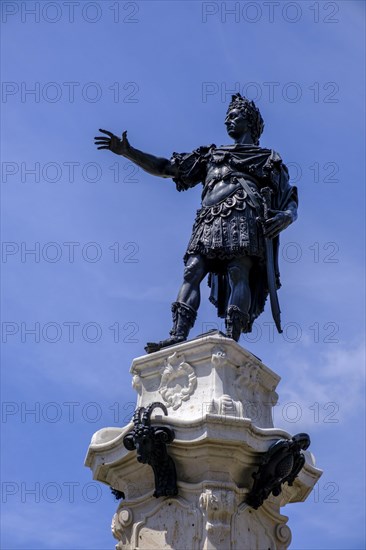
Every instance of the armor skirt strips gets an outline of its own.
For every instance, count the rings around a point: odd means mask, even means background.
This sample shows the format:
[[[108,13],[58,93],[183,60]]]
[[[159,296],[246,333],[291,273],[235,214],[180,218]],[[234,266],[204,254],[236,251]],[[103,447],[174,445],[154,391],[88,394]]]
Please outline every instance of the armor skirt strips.
[[[257,213],[249,202],[245,191],[240,189],[216,205],[201,208],[197,213],[191,236],[184,259],[185,263],[190,255],[200,254],[210,259],[227,260],[245,255],[254,256],[264,259],[265,253],[263,234],[260,224],[256,221]]]

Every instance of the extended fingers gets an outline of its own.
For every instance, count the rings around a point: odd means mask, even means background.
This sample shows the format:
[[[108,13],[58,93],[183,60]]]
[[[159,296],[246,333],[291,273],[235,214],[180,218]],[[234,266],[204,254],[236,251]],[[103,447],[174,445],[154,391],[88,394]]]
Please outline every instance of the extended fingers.
[[[283,217],[279,217],[277,218],[273,218],[265,221],[264,234],[266,238],[272,239],[278,235],[282,230],[286,228],[288,224],[285,219],[281,218]]]
[[[266,220],[265,223],[265,227],[267,230],[271,230],[273,228],[281,226],[283,222],[281,219],[275,218],[271,218],[273,219]]]
[[[98,151],[100,149],[110,149],[111,143],[112,138],[107,137],[103,136],[97,136],[95,137],[94,138],[94,142],[97,147]]]
[[[97,137],[95,137],[95,142],[94,142],[97,147],[98,151],[100,149],[110,149],[111,145],[111,138]]]
[[[265,237],[269,238],[273,238],[277,234],[280,232],[282,224],[280,219],[272,218],[272,219],[266,220],[264,226],[264,233]]]
[[[109,131],[103,129],[99,129],[100,132],[104,133],[110,137],[113,137],[114,134]]]
[[[95,140],[109,142],[112,138],[107,137],[103,136],[95,136],[94,138]]]
[[[109,147],[111,146],[111,142],[110,141],[106,142],[98,141],[96,141],[93,143],[97,146],[102,146],[110,148]]]
[[[103,129],[99,129],[99,131],[106,134],[106,136],[95,136],[94,138],[96,146],[97,145],[109,146],[112,138],[114,137],[114,134],[108,131]],[[105,137],[108,136],[110,137]]]

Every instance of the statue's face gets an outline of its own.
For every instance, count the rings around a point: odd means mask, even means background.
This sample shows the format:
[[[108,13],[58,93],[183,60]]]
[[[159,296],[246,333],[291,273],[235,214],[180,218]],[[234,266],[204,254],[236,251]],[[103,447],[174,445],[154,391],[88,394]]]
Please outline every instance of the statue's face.
[[[236,139],[240,138],[243,134],[247,132],[249,129],[248,121],[243,111],[238,109],[234,109],[230,110],[226,117],[225,122],[228,134],[231,138]]]

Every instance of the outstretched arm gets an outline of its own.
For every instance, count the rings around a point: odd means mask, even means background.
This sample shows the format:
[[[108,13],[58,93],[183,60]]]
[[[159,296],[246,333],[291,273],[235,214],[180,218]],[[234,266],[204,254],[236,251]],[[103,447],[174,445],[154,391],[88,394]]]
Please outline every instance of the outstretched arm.
[[[127,136],[127,131],[123,131],[122,140],[112,133],[106,130],[100,129],[99,131],[107,135],[95,137],[95,143],[98,149],[107,149],[130,160],[147,172],[153,175],[168,178],[176,177],[178,173],[177,169],[170,160],[152,155],[141,151],[132,147],[128,141]]]

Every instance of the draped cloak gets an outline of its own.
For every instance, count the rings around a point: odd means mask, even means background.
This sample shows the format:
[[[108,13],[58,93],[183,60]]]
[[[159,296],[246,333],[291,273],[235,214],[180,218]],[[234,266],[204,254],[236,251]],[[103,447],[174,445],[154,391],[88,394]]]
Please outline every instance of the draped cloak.
[[[178,191],[186,190],[200,183],[203,183],[202,199],[203,199],[212,180],[207,182],[207,174],[208,164],[219,166],[223,164],[229,168],[229,173],[225,175],[225,179],[243,176],[247,176],[251,181],[256,183],[259,192],[261,188],[269,186],[272,191],[272,209],[281,211],[286,210],[291,202],[298,204],[297,187],[289,185],[289,177],[288,170],[278,153],[272,150],[253,145],[231,145],[217,147],[213,145],[200,147],[190,153],[173,153],[171,161],[178,169],[178,174],[174,179]],[[263,311],[268,292],[267,273],[265,262],[254,259],[250,274],[251,306],[249,312],[250,321],[248,329],[250,333],[253,322]],[[227,272],[223,263],[223,269],[214,268],[209,274],[208,283],[211,289],[210,300],[216,307],[219,317],[225,317],[230,295],[230,287]],[[277,289],[281,287],[278,260],[279,236],[272,240],[274,254],[274,268]],[[250,203],[250,195],[246,200]],[[263,212],[258,212],[259,217]]]

